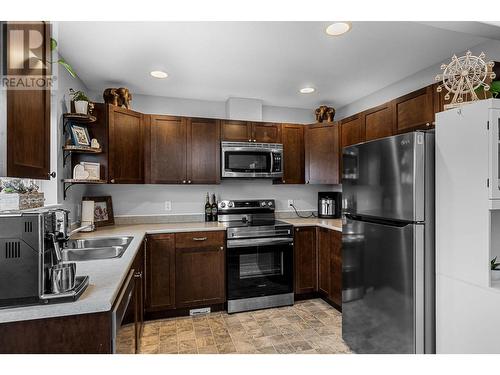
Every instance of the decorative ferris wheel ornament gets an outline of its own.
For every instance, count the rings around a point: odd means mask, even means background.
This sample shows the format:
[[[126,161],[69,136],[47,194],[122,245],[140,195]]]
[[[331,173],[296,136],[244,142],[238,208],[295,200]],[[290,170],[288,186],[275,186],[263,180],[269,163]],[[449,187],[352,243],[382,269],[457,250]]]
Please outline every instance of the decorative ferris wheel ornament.
[[[443,81],[437,88],[438,93],[444,89],[448,91],[443,98],[447,101],[451,99],[449,104],[445,105],[445,109],[457,107],[466,102],[471,102],[479,100],[476,90],[482,87],[485,92],[490,90],[489,82],[495,78],[496,76],[492,69],[494,65],[493,61],[485,62],[485,53],[481,52],[480,56],[474,56],[469,50],[464,56],[458,57],[454,54],[450,63],[441,65],[442,74],[438,74],[435,78],[436,81]]]

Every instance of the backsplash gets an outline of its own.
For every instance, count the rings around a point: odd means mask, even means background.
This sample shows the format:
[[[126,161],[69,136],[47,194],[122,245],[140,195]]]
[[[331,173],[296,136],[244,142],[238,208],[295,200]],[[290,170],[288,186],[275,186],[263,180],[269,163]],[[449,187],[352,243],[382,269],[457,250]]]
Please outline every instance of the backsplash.
[[[294,212],[287,202],[290,198],[295,201],[295,207],[300,211],[317,211],[317,192],[322,191],[340,191],[340,185],[273,185],[270,180],[223,180],[220,185],[112,185],[99,185],[89,186],[86,191],[86,195],[100,196],[105,195],[111,195],[113,200],[113,209],[115,217],[128,216],[202,215],[206,193],[215,193],[218,200],[225,199],[257,199],[262,198],[276,199],[276,212]],[[171,211],[165,211],[165,201],[171,201]]]

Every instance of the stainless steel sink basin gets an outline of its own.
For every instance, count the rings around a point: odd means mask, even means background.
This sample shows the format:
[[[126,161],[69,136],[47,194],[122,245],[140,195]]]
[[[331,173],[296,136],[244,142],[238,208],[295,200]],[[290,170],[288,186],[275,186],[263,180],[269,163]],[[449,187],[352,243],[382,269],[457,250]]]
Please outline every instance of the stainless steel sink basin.
[[[67,243],[67,248],[70,249],[96,248],[116,246],[122,246],[127,247],[130,243],[134,237],[128,236],[123,236],[121,237],[104,237],[90,238],[70,240]]]
[[[67,247],[62,250],[62,261],[82,261],[117,258],[121,257],[128,247],[133,238],[134,237],[123,236],[125,237],[110,237],[92,238],[71,240],[67,242]]]

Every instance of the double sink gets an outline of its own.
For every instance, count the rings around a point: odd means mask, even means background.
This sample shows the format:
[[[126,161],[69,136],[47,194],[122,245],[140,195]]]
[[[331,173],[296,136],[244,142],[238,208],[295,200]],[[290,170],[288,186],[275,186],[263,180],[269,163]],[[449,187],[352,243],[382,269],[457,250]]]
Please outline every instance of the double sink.
[[[131,236],[121,236],[119,237],[104,237],[80,239],[69,240],[64,248],[61,252],[63,261],[84,261],[105,259],[120,258],[124,253],[134,238]]]

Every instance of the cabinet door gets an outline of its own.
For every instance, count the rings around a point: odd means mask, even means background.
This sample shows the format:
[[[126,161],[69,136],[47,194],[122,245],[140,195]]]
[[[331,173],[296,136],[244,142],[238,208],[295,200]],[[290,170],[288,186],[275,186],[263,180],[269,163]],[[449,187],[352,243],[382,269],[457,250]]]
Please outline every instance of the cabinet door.
[[[111,183],[124,183],[139,184],[144,183],[144,161],[143,154],[144,150],[143,139],[143,123],[142,114],[137,112],[115,106],[108,105],[109,143],[109,178]]]
[[[224,238],[225,232],[214,232],[202,233],[180,233],[176,234],[177,239],[176,258],[176,307],[190,307],[205,306],[213,304],[225,303],[225,251]]]
[[[329,230],[325,228],[319,228],[318,233],[318,290],[324,297],[329,297],[331,292],[331,242]]]
[[[364,139],[362,117],[360,114],[356,114],[341,121],[341,129],[340,146],[341,148],[349,146],[363,141]]]
[[[222,120],[222,140],[227,141],[246,142],[250,142],[252,139],[251,123],[246,121],[226,120]]]
[[[282,182],[288,184],[304,184],[305,178],[304,142],[304,133],[305,125],[282,124],[283,155],[283,162],[284,172]]]
[[[312,293],[317,291],[318,281],[317,266],[316,229],[315,227],[296,227],[294,232],[294,248],[295,282],[295,294]]]
[[[220,183],[220,121],[215,119],[209,119],[191,118],[187,120],[187,173],[188,183],[205,184],[216,184]]]
[[[429,86],[393,100],[393,121],[395,125],[395,133],[402,133],[412,131],[418,129],[425,129],[433,127],[434,117],[434,99],[432,86]]]
[[[50,166],[50,88],[37,90],[9,89],[6,94],[7,123],[6,128],[7,138],[6,142],[7,154],[6,170],[0,167],[0,172],[6,172],[6,176],[49,180]],[[25,55],[25,43],[27,35],[32,31],[38,31],[43,39],[41,44],[34,53],[44,61],[50,60],[50,24],[43,22],[24,23],[19,24],[8,22],[5,29],[6,49],[6,61],[8,61],[6,74],[16,76],[26,76],[28,80],[35,76],[50,76],[50,64],[31,67],[31,59],[22,59]],[[16,35],[20,35],[19,39]]]
[[[281,128],[279,124],[273,123],[264,123],[254,122],[252,125],[252,138],[253,142],[268,143],[281,143]]]
[[[149,173],[148,182],[154,184],[166,184],[187,183],[187,177],[186,130],[186,118],[181,117],[152,115],[150,119],[148,137],[149,147],[148,145]]]
[[[306,184],[339,184],[339,128],[338,124],[331,124],[329,125],[318,125],[308,126],[305,132],[305,148]]]
[[[146,311],[154,311],[170,309],[175,307],[175,234],[148,235],[146,250]]]
[[[393,119],[392,106],[390,102],[368,110],[363,113],[364,118],[365,138],[366,141],[372,140],[389,136],[393,135]]]
[[[342,302],[342,233],[337,231],[330,230],[329,232],[331,248],[331,264],[330,262],[331,277],[330,300],[339,306],[341,306]]]

